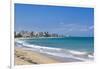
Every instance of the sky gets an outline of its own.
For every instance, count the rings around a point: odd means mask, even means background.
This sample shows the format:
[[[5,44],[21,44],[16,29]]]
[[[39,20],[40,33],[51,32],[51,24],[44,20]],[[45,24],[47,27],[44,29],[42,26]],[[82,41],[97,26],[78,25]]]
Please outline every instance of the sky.
[[[44,5],[22,4],[15,4],[15,31],[20,31],[24,30],[27,31],[44,32],[54,33],[66,35],[73,36],[89,37],[93,37],[94,35],[94,9],[92,8],[75,7],[61,6],[56,6]]]

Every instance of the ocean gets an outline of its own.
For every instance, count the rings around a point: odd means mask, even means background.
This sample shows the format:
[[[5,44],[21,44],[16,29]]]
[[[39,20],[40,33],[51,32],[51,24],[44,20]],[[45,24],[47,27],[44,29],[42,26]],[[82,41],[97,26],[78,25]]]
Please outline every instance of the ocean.
[[[61,61],[65,62],[63,61],[67,62],[65,61],[73,61],[73,59],[77,60],[78,61],[89,61],[94,59],[94,54],[93,56],[94,52],[94,37],[66,37],[62,38],[38,38],[24,39],[20,39],[16,41],[16,46],[20,46],[25,47],[37,52],[47,55],[53,57],[51,56],[56,57],[61,59]],[[70,58],[71,60],[68,59]]]

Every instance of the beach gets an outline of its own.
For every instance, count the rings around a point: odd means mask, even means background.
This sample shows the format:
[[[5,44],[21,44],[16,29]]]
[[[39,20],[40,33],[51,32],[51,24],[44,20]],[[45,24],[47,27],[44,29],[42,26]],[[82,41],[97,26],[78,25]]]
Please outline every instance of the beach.
[[[26,38],[28,39],[16,38],[18,39],[15,39],[15,65],[23,65],[38,64],[43,64],[58,63],[63,63],[67,62],[65,63],[72,62],[78,62],[93,61],[94,57],[93,58],[93,53],[94,52],[90,52],[90,50],[92,51],[92,47],[90,46],[91,47],[86,47],[87,45],[92,44],[91,42],[85,43],[87,42],[86,40],[90,38],[81,38],[81,42],[80,43],[80,38],[36,38],[30,39]],[[83,49],[87,49],[87,51],[79,51],[78,48],[82,50]],[[75,43],[74,42],[78,44],[74,45],[76,44],[73,45],[72,43]],[[72,49],[67,49],[69,48],[74,48]],[[84,44],[79,44],[82,43]],[[90,39],[92,39],[91,37]],[[69,42],[70,40],[70,44]]]
[[[23,65],[36,64],[46,64],[50,63],[48,64],[53,63],[57,63],[59,62],[49,57],[43,55],[39,53],[28,50],[24,49],[26,48],[21,48],[15,47],[15,65]]]

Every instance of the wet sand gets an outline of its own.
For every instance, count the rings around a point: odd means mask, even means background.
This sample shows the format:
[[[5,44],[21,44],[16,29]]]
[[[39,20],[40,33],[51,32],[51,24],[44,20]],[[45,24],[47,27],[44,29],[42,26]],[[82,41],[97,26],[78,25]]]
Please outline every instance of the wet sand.
[[[23,65],[36,64],[46,64],[55,63],[59,63],[59,61],[53,59],[45,55],[39,54],[41,53],[34,52],[30,50],[28,50],[24,48],[19,47],[15,47],[15,65]]]

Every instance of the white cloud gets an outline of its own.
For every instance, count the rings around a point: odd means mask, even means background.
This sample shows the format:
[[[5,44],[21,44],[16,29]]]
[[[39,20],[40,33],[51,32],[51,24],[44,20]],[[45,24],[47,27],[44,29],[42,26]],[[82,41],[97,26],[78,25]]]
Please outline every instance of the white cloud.
[[[92,24],[92,26],[85,25],[75,24],[69,23],[71,24],[66,24],[62,22],[58,23],[60,24],[60,26],[51,28],[49,29],[52,30],[54,32],[63,32],[68,34],[78,32],[88,32],[94,28]]]
[[[85,32],[93,29],[94,27],[95,26],[90,26],[88,27],[83,27],[78,30],[80,31],[84,31]]]
[[[94,26],[93,25],[89,27],[89,30],[94,29]]]

